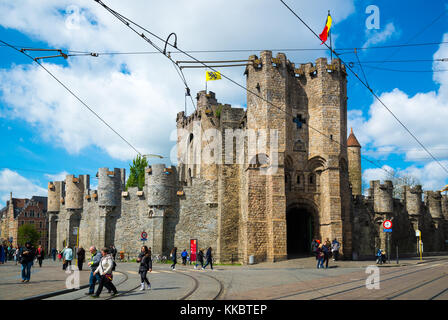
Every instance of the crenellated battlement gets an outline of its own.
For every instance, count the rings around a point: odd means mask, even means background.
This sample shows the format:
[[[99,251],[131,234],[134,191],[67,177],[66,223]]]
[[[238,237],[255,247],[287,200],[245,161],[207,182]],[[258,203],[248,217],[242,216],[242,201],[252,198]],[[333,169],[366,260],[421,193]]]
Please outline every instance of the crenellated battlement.
[[[172,206],[175,198],[177,181],[177,175],[176,168],[173,166],[168,168],[163,164],[154,164],[145,170],[145,180],[147,196],[147,200],[148,206]]]
[[[90,179],[90,175],[81,175],[77,178],[76,176],[72,175],[67,175],[65,182],[65,208],[71,210],[79,210],[83,208],[84,195],[85,191],[89,188]]]
[[[125,169],[115,168],[112,172],[106,167],[102,168],[99,168],[97,173],[98,179],[98,205],[102,207],[114,207],[118,206],[119,202],[119,195],[124,186],[125,174]]]
[[[422,212],[422,189],[421,185],[418,185],[413,187],[407,186],[403,186],[403,199],[405,203],[406,209],[409,215],[412,216],[420,215]]]
[[[392,181],[386,180],[382,185],[379,180],[375,181],[370,181],[370,186],[369,195],[373,198],[374,204],[374,211],[377,213],[393,213],[393,186]]]
[[[441,219],[443,218],[442,209],[442,196],[440,191],[426,191],[424,192],[425,198],[425,203],[428,208],[430,214],[433,219]]]

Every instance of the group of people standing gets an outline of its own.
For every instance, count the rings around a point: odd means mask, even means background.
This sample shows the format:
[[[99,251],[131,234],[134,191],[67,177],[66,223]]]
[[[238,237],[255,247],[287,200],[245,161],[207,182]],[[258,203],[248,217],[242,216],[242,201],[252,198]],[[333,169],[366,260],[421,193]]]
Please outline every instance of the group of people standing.
[[[42,263],[45,256],[45,252],[40,244],[37,249],[33,247],[30,242],[26,242],[25,247],[15,247],[9,246],[5,243],[0,246],[0,263],[3,264],[9,260],[14,259],[16,265],[19,264],[21,265],[21,274],[22,282],[26,283],[30,281],[31,275],[31,269],[33,265],[35,260],[37,260],[39,264],[39,267],[42,267]]]
[[[325,264],[325,268],[328,268],[328,263],[330,258],[333,257],[333,261],[337,261],[339,258],[339,254],[340,244],[336,238],[331,242],[328,237],[325,242],[326,243],[321,243],[321,241],[317,239],[313,240],[311,245],[313,254],[315,255],[317,262],[317,268],[324,268],[324,262]]]
[[[19,262],[19,258],[23,249],[22,247],[14,247],[10,244],[7,244],[7,242],[4,242],[4,243],[0,245],[0,264],[4,264],[8,261],[13,260],[17,263]]]
[[[197,254],[197,258],[196,263],[194,269],[198,269],[199,262],[201,265],[201,270],[205,270],[205,269],[210,263],[211,270],[213,270],[213,264],[212,249],[210,246],[207,250],[205,257],[206,263],[204,266],[204,249],[201,248]],[[177,263],[177,247],[174,247],[171,251],[170,255],[173,262],[172,266],[171,264],[171,268],[174,272],[175,270],[175,266]],[[181,255],[183,262],[184,265],[186,265],[186,261],[188,256],[188,253],[185,248],[181,254]]]

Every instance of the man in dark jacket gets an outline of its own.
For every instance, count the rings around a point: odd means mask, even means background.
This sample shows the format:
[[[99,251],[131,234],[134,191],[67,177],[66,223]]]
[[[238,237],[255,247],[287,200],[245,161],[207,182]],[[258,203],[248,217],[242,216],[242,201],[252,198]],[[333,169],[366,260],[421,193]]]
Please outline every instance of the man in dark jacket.
[[[89,292],[84,294],[89,295],[94,295],[95,284],[101,280],[101,275],[100,277],[99,273],[94,274],[95,271],[98,267],[100,263],[102,257],[101,253],[97,251],[96,247],[92,246],[93,247],[90,247],[91,258],[89,264],[91,271],[89,281]]]
[[[81,272],[82,271],[83,263],[85,259],[85,250],[81,247],[77,250],[78,264],[77,262],[78,268]]]
[[[22,268],[21,267],[22,273],[22,282],[29,282],[30,280],[31,272],[31,268],[33,264],[33,261],[35,257],[35,251],[30,242],[26,242],[25,248],[22,252],[21,256],[21,260]]]
[[[194,268],[194,269],[198,269],[197,268],[200,262],[201,265],[201,268],[203,268],[204,264],[204,256],[203,249],[200,249],[197,256],[197,262]]]
[[[212,271],[213,270],[212,253],[212,249],[210,246],[207,250],[206,255],[206,263],[202,269],[203,271],[207,266],[209,263]]]

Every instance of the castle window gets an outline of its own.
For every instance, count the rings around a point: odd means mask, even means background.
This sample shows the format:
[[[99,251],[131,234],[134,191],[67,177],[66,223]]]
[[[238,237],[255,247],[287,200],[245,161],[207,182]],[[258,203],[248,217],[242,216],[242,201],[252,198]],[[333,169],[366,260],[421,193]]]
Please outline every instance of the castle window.
[[[190,133],[189,138],[189,143],[191,143],[193,139],[193,135],[194,134]]]
[[[310,184],[314,184],[314,176],[312,173],[309,177],[309,182]]]
[[[298,175],[297,178],[297,184],[301,185],[300,184],[301,180],[300,178],[300,175]]]

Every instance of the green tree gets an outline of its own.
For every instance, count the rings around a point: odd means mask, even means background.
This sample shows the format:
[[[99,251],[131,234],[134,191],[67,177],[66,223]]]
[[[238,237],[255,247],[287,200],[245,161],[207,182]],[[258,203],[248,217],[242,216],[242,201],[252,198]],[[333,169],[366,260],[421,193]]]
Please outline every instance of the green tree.
[[[148,163],[146,158],[138,155],[137,156],[133,161],[132,165],[130,165],[130,175],[128,180],[126,184],[126,190],[130,187],[138,187],[139,190],[142,190],[145,184],[145,168],[148,167]]]
[[[18,228],[18,243],[22,245],[24,245],[26,242],[30,242],[33,246],[38,244],[37,243],[40,238],[40,236],[36,229],[33,225],[29,224],[24,224]]]

